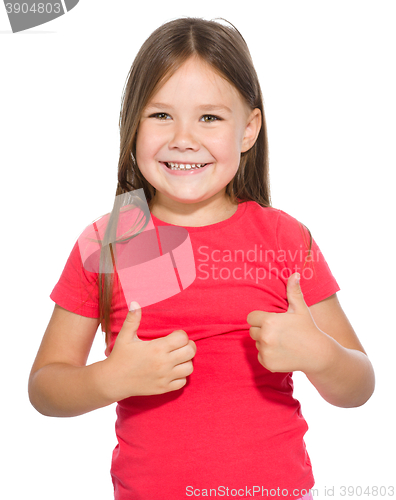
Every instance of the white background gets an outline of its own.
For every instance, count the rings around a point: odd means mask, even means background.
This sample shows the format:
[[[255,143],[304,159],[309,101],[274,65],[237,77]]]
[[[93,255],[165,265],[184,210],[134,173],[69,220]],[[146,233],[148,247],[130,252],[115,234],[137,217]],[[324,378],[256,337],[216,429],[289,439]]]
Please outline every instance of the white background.
[[[250,1],[150,2],[83,0],[69,13],[49,23],[18,34],[12,34],[5,10],[0,4],[0,38],[1,70],[0,91],[1,163],[2,361],[1,365],[2,415],[2,474],[0,497],[9,499],[74,500],[111,500],[112,488],[109,471],[112,450],[115,445],[115,405],[74,419],[48,418],[35,411],[27,399],[28,374],[54,306],[49,298],[78,235],[90,222],[111,209],[115,193],[119,146],[118,123],[122,92],[131,63],[139,47],[155,28],[169,20],[180,16],[223,17],[237,26],[248,43],[262,85],[269,136],[273,206],[288,212],[310,228],[340,286],[339,299],[376,369],[377,391],[366,405],[352,410],[333,407],[324,401],[301,373],[295,373],[296,393],[310,428],[306,435],[320,499],[327,498],[326,489],[334,487],[334,498],[342,498],[340,486],[396,486],[394,417],[395,285],[394,189],[396,117],[395,87],[395,4],[391,1]],[[104,358],[104,342],[99,329],[89,362]]]

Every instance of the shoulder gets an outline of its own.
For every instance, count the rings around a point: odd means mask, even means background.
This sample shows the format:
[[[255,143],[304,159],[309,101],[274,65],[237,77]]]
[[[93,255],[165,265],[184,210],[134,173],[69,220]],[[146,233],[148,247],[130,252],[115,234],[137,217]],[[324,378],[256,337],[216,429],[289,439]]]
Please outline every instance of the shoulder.
[[[246,202],[246,213],[248,217],[264,224],[267,226],[272,226],[276,230],[278,229],[285,230],[301,226],[305,227],[303,224],[290,214],[280,209],[271,206],[269,207],[264,207],[253,201]]]
[[[312,243],[312,237],[310,232],[306,226],[290,214],[280,209],[272,207],[263,207],[257,203],[252,201],[246,202],[246,215],[244,225],[248,231],[258,234],[273,245],[281,249],[303,246],[309,248]]]

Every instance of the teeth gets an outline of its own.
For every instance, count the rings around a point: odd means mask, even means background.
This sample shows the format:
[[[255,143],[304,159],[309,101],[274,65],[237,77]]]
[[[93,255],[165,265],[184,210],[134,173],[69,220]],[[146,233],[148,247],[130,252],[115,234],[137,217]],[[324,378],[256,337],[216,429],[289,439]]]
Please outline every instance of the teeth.
[[[167,162],[167,165],[173,170],[185,170],[201,168],[207,164],[179,164],[177,163]]]

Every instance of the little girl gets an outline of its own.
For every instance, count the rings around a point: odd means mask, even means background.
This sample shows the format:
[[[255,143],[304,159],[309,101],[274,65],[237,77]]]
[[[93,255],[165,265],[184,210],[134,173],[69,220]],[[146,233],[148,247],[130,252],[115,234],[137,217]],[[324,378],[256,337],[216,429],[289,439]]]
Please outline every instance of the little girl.
[[[325,400],[339,407],[355,407],[366,403],[374,389],[373,368],[337,299],[338,286],[310,232],[294,218],[270,205],[266,127],[260,87],[245,41],[235,28],[202,19],[184,18],[166,23],[154,32],[143,45],[132,66],[124,96],[120,120],[121,144],[116,196],[142,189],[150,211],[146,221],[156,232],[178,227],[188,232],[195,264],[195,279],[187,286],[183,285],[180,264],[173,263],[179,277],[180,292],[147,305],[137,303],[137,297],[126,300],[111,246],[102,239],[101,262],[106,250],[113,268],[96,272],[85,265],[77,242],[51,295],[56,305],[31,371],[29,390],[32,405],[45,416],[72,417],[117,402],[117,445],[113,454],[111,472],[116,500],[175,500],[198,496],[250,498],[311,498],[309,491],[314,484],[310,461],[303,439],[307,426],[293,392],[292,371],[303,371]],[[106,334],[106,360],[85,366],[98,325]],[[117,224],[122,210],[115,203],[108,225]],[[149,285],[155,290],[162,277],[158,272]]]

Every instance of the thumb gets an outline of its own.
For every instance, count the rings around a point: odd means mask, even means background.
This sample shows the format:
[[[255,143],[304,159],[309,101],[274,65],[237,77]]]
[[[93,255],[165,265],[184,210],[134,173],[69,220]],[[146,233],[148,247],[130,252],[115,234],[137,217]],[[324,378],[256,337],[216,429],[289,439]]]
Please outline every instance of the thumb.
[[[301,306],[306,306],[300,285],[300,274],[296,272],[289,277],[287,284],[287,298],[289,305],[287,312],[295,313],[301,310]]]
[[[140,341],[140,340],[137,334],[138,328],[139,328],[142,314],[140,306],[136,301],[132,301],[129,307],[129,311],[126,317],[123,325],[118,335],[119,336],[128,338],[128,340],[136,340]]]

